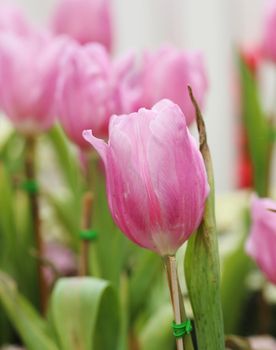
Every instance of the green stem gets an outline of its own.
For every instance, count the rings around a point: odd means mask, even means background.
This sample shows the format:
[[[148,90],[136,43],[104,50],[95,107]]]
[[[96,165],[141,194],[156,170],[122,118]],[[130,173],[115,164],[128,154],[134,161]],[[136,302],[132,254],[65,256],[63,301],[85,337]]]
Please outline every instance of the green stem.
[[[89,230],[91,226],[92,216],[93,196],[92,192],[88,191],[84,194],[83,199],[82,221],[82,225],[81,225],[83,230]],[[90,240],[84,239],[82,239],[81,243],[80,260],[79,275],[82,276],[87,276],[89,273],[89,252],[91,243]]]
[[[177,273],[176,262],[175,256],[165,256],[164,259],[170,293],[174,316],[174,320],[176,324],[180,324],[186,321],[187,319],[184,306],[183,299],[181,294],[179,282]],[[183,337],[176,339],[177,350],[193,350],[193,346],[192,341],[190,334],[187,334]]]
[[[43,257],[44,244],[43,241],[41,230],[40,216],[39,199],[37,191],[28,191],[28,193],[30,204],[32,219],[34,234],[36,249],[39,259],[37,259],[38,263],[38,277],[39,285],[40,301],[40,305],[42,313],[45,313],[47,305],[47,285],[43,273],[43,267],[40,261]],[[35,138],[31,137],[26,137],[26,149],[25,168],[26,178],[29,183],[36,183],[37,179],[36,178],[35,159],[36,155],[36,142]]]

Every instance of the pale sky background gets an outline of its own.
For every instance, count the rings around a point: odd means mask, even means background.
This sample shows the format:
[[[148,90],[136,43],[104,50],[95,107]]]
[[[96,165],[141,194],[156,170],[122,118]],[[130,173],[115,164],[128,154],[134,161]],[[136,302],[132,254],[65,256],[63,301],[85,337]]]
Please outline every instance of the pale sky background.
[[[233,53],[236,43],[250,43],[257,39],[261,32],[261,23],[264,0],[130,0],[113,0],[116,35],[116,47],[115,52],[122,52],[130,48],[138,50],[147,47],[156,47],[165,42],[171,42],[180,47],[201,49],[205,54],[210,86],[206,105],[205,114],[208,131],[208,137],[213,157],[214,163],[217,191],[222,192],[233,188],[235,180],[234,175],[235,155],[234,142],[234,117],[231,89],[234,81],[233,74]],[[46,21],[57,0],[13,0],[26,9],[30,16],[37,21]]]

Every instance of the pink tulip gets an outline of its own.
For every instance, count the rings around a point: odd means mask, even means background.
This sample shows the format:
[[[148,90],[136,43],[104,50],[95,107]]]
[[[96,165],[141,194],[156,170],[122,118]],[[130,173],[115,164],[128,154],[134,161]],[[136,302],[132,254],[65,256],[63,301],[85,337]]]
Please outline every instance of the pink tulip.
[[[111,4],[109,0],[60,0],[55,12],[52,25],[53,29],[56,34],[66,34],[68,35],[82,44],[93,42],[98,42],[105,46],[110,51],[112,44]]]
[[[139,108],[143,106],[141,105],[142,85],[142,75],[141,68],[137,62],[137,58],[135,53],[130,51],[125,53],[117,58],[114,62],[114,72],[120,93],[122,98],[122,113],[129,113],[138,111]]]
[[[261,47],[262,45],[262,52],[265,58],[273,62],[276,62],[276,0],[266,0],[266,4],[264,22],[264,26]]]
[[[94,137],[91,130],[84,131],[83,136],[99,153],[104,163],[107,177],[107,188],[109,207],[116,223],[129,239],[142,247],[152,250],[163,256],[175,253],[178,248],[185,242],[198,226],[202,218],[205,201],[209,191],[203,159],[194,140],[187,129],[185,118],[179,107],[169,100],[162,100],[154,106],[151,110],[141,109],[136,113],[112,117],[109,127],[109,141],[107,145],[103,140]]]
[[[103,46],[99,44],[89,44],[82,46],[76,44],[70,46],[64,55],[57,92],[57,107],[61,123],[69,138],[80,147],[85,150],[89,146],[82,136],[82,130],[92,127],[96,136],[105,138],[108,134],[108,126],[110,118],[113,113],[122,113],[122,101],[121,94],[117,80],[122,74],[116,75],[114,68],[109,56]]]
[[[249,340],[252,350],[276,350],[276,340],[273,338],[269,336],[264,335],[262,336],[258,336],[250,337]]]
[[[259,267],[271,283],[276,284],[276,220],[276,214],[268,209],[276,209],[276,202],[266,198],[259,199],[261,198],[254,197],[252,201],[251,209],[252,223],[250,235],[246,244],[246,251],[256,262]]]
[[[54,40],[43,35],[35,35],[25,38],[11,34],[0,34],[0,108],[9,118],[17,129],[24,134],[36,134],[48,129],[52,126],[56,114],[54,107],[54,97],[58,72],[58,60],[60,52],[65,42],[62,38]]]
[[[202,55],[197,52],[185,52],[172,47],[167,46],[162,48],[155,52],[145,54],[144,61],[143,84],[142,105],[150,108],[154,104],[163,98],[168,98],[180,106],[186,117],[189,126],[195,119],[195,113],[194,108],[189,97],[187,86],[190,85],[193,89],[196,99],[202,109],[207,89],[207,78]]]
[[[45,266],[43,272],[48,286],[51,287],[55,281],[55,278],[62,276],[72,276],[76,275],[77,269],[77,265],[76,258],[73,252],[66,247],[57,243],[51,242],[46,244],[44,254],[44,259],[48,262],[52,264],[48,266]],[[55,276],[55,272],[58,273],[59,276]]]
[[[25,17],[23,12],[17,7],[8,2],[3,2],[0,6],[0,32],[9,32],[24,36],[29,35],[32,31],[31,25],[27,20]]]

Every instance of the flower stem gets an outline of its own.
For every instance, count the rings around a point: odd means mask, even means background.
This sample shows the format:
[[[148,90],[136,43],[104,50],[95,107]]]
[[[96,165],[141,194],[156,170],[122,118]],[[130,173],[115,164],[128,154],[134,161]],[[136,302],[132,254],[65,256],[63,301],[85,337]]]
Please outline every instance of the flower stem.
[[[33,227],[34,236],[36,249],[38,257],[38,278],[40,298],[40,305],[41,311],[44,315],[47,305],[47,287],[46,282],[44,278],[43,271],[43,267],[40,261],[41,258],[43,258],[43,253],[44,247],[43,240],[41,232],[40,213],[38,191],[28,191]],[[31,183],[35,183],[37,179],[36,178],[35,160],[36,156],[36,142],[35,138],[31,137],[26,137],[26,149],[25,166],[26,180]]]
[[[87,191],[84,195],[83,200],[82,221],[82,225],[81,225],[83,230],[89,230],[91,226],[92,217],[93,195],[91,191]],[[82,239],[81,244],[80,260],[79,273],[80,276],[87,276],[89,273],[89,259],[90,241],[86,239]]]
[[[181,293],[180,288],[177,272],[176,264],[176,260],[175,256],[167,256],[164,258],[167,275],[168,282],[173,310],[174,316],[174,320],[176,324],[180,324],[186,321],[187,319],[186,315],[183,301]],[[180,338],[176,338],[177,350],[193,350],[192,340],[190,335],[186,335]]]

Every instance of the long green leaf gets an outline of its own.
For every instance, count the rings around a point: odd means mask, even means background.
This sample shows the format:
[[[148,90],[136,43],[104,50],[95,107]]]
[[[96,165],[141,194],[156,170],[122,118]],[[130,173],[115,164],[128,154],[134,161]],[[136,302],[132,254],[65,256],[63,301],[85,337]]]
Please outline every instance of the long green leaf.
[[[226,334],[236,334],[239,330],[240,323],[242,318],[243,307],[249,292],[248,287],[246,284],[246,278],[253,267],[253,263],[249,256],[245,252],[245,244],[250,224],[248,218],[250,212],[246,212],[244,216],[244,232],[241,232],[241,237],[236,249],[225,258],[223,265],[222,276],[221,291],[225,330]],[[232,298],[234,294],[236,298]]]
[[[175,344],[175,339],[172,334],[172,330],[170,326],[173,318],[172,309],[170,304],[165,304],[154,314],[152,316],[148,321],[144,327],[140,335],[139,340],[140,338],[141,349],[146,350],[158,350],[173,349]]]
[[[44,195],[46,199],[50,205],[52,209],[56,219],[66,233],[68,234],[70,242],[73,247],[77,247],[79,243],[80,217],[80,207],[79,203],[75,202],[74,198],[70,198],[65,201],[64,199],[60,199],[49,193],[45,193]]]
[[[163,275],[162,265],[162,261],[159,256],[149,251],[143,250],[140,255],[136,262],[135,267],[131,276],[130,277],[129,287],[130,289],[130,309],[131,321],[134,321],[136,319],[139,312],[144,309],[145,304],[148,300],[149,294],[156,279]]]
[[[9,262],[16,245],[16,229],[15,225],[14,216],[13,194],[11,182],[6,168],[3,163],[0,163],[0,236],[0,265],[5,263],[8,259]]]
[[[10,318],[10,319],[17,330],[28,350],[58,350],[57,346],[50,336],[47,324],[38,314],[25,298],[18,293],[16,286],[13,280],[5,274],[0,272],[0,300]]]
[[[191,97],[196,109],[197,115],[197,121],[200,138],[200,149],[203,156],[207,172],[208,180],[210,187],[210,193],[206,202],[204,216],[198,231],[189,240],[184,265],[187,284],[195,319],[197,341],[199,350],[224,350],[224,333],[222,312],[220,296],[220,268],[215,215],[214,202],[215,198],[214,191],[214,183],[211,156],[208,147],[204,122],[201,113],[190,89]]]
[[[64,278],[59,281],[54,289],[51,302],[51,317],[58,339],[61,350],[116,350],[119,338],[120,323],[118,299],[114,289],[107,281],[89,277],[85,278]]]
[[[63,176],[67,183],[71,191],[76,194],[78,192],[80,185],[80,180],[78,174],[80,173],[78,165],[76,160],[76,156],[72,154],[69,143],[66,138],[65,134],[59,126],[56,126],[51,129],[47,135],[54,149],[57,160],[61,171]]]
[[[242,59],[240,59],[239,64],[242,90],[243,112],[243,118],[248,138],[250,157],[253,163],[254,179],[254,187],[259,196],[267,196],[269,184],[269,167],[271,152],[271,143],[272,145],[271,131],[268,120],[262,110],[257,87],[257,83]]]
[[[94,183],[95,205],[93,213],[93,226],[98,233],[98,239],[96,243],[96,247],[98,255],[98,260],[101,273],[101,277],[110,281],[117,286],[119,285],[120,277],[126,258],[127,248],[132,245],[129,241],[118,229],[114,223],[109,210],[106,197],[105,180],[104,174],[98,163],[94,165]]]

